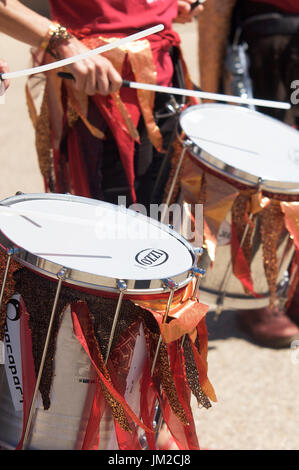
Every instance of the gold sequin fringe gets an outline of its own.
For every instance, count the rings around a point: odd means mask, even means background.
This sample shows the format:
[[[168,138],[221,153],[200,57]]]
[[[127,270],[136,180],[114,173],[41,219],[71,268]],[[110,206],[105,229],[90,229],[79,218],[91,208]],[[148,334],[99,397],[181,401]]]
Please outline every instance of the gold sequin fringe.
[[[39,165],[41,173],[46,180],[49,180],[51,176],[51,168],[52,164],[51,159],[52,154],[51,149],[51,138],[50,123],[48,103],[48,94],[45,90],[44,94],[40,114],[37,118],[36,123],[35,129],[36,147],[38,157]]]
[[[189,337],[186,336],[184,343],[183,349],[184,353],[185,367],[186,378],[190,389],[193,394],[197,400],[198,404],[203,407],[207,409],[211,408],[211,403],[209,399],[205,394],[202,389],[200,383],[197,369],[191,346]]]
[[[112,395],[108,390],[100,378],[100,384],[105,398],[107,402],[110,407],[112,414],[115,419],[123,429],[127,431],[131,431],[130,425],[127,418],[124,410],[122,406]],[[99,369],[106,379],[112,384],[112,381],[101,352],[93,330],[89,329],[88,332],[88,336],[86,339],[88,345],[91,345],[93,351],[96,351],[97,362]],[[90,318],[92,322],[92,316],[90,313]]]
[[[158,358],[158,373],[161,383],[162,388],[166,396],[170,406],[174,413],[178,418],[184,425],[189,425],[186,415],[185,411],[182,405],[179,400],[169,365],[167,347],[165,343],[162,343],[160,347]]]
[[[277,244],[284,227],[284,216],[281,210],[279,202],[275,201],[271,201],[270,205],[262,211],[260,215],[261,225],[260,229],[263,249],[263,260],[265,273],[269,288],[270,296],[270,301],[269,305],[271,309],[275,306],[277,295],[278,262],[277,257]]]

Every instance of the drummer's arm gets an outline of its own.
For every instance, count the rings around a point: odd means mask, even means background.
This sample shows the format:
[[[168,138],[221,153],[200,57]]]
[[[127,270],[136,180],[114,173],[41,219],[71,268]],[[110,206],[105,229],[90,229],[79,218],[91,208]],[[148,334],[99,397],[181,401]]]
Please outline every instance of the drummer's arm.
[[[41,43],[43,39],[47,36],[51,21],[47,18],[40,15],[16,0],[0,0],[0,27],[2,32],[18,40],[33,46],[38,47]]]
[[[40,15],[22,4],[17,0],[0,0],[0,30],[6,34],[18,40],[26,43],[32,46],[39,47],[49,35],[49,28],[53,23],[47,18]],[[89,95],[93,95],[97,93],[104,95],[117,91],[122,86],[122,79],[109,60],[100,55],[98,55],[69,65],[69,70],[73,75],[75,79],[73,84],[78,90],[83,91]],[[69,35],[69,37],[62,39],[56,44],[55,49],[56,55],[60,58],[66,58],[83,53],[89,49],[73,36]]]

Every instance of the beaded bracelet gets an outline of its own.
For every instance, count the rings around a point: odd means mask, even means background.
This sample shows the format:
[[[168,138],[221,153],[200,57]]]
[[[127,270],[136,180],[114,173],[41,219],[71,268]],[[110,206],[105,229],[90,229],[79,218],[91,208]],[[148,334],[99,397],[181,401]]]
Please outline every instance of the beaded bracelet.
[[[54,53],[57,46],[64,41],[69,39],[73,37],[68,31],[65,27],[57,23],[51,23],[49,27],[48,32],[46,36],[40,45],[40,48],[43,50],[53,54]]]

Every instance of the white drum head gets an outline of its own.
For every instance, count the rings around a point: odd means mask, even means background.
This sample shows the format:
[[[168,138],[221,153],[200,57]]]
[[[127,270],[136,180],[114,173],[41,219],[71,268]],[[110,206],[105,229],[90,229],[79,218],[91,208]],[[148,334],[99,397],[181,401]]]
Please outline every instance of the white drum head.
[[[182,113],[180,120],[181,126],[188,138],[202,151],[197,153],[197,158],[210,167],[246,184],[255,185],[262,179],[261,188],[273,192],[292,193],[299,194],[299,132],[287,125],[277,120],[244,107],[219,104],[204,104],[191,107]]]
[[[0,208],[0,226],[2,234],[1,244],[7,246],[8,241],[21,248],[21,254],[17,256],[21,261],[34,269],[49,272],[56,272],[57,266],[69,268],[71,272],[71,278],[76,282],[76,276],[81,280],[80,272],[106,280],[102,284],[110,286],[109,279],[118,279],[139,281],[172,278],[191,271],[194,261],[193,249],[182,237],[166,226],[132,210],[122,207],[81,197],[48,194],[42,195],[22,195],[7,199],[1,203],[12,208]],[[86,283],[89,284],[90,277],[86,276]]]

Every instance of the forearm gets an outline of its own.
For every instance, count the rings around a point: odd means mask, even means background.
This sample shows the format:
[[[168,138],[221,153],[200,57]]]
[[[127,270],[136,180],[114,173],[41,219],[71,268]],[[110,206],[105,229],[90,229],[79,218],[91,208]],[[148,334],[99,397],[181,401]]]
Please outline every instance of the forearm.
[[[0,0],[0,31],[18,40],[26,43],[32,46],[39,46],[42,41],[46,36],[51,22],[48,18],[42,16],[25,6],[16,0]]]
[[[62,58],[66,58],[75,56],[89,49],[72,35],[65,34],[67,31],[57,31],[52,35],[49,28],[52,22],[48,19],[36,13],[22,4],[17,0],[0,0],[0,31],[16,39],[36,47],[41,46],[41,43],[49,41],[48,45],[52,51],[54,46],[55,56]],[[88,58],[69,65],[69,69],[75,78],[73,86],[79,90],[84,92],[91,96],[97,93],[104,95],[116,92],[122,85],[122,79],[109,60],[100,55]]]

